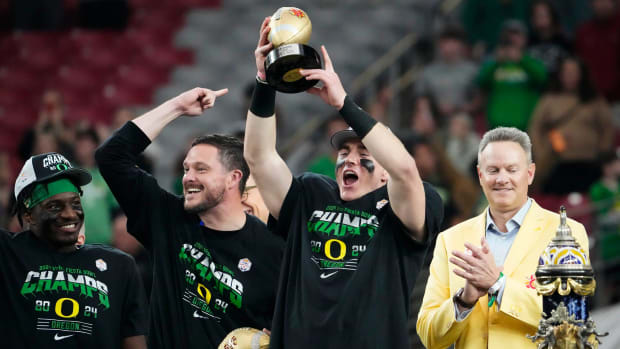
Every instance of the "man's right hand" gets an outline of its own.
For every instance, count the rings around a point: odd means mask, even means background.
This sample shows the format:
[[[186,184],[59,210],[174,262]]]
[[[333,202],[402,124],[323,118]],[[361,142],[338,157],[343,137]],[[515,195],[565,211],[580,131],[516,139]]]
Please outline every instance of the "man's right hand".
[[[483,296],[487,293],[487,290],[481,289],[476,287],[470,282],[466,280],[466,281],[463,292],[461,295],[461,300],[468,304],[472,304],[476,303],[479,298]]]
[[[254,53],[255,53],[255,58],[257,70],[257,75],[261,80],[266,80],[266,75],[264,66],[266,57],[273,48],[273,44],[269,41],[268,37],[270,29],[269,24],[271,17],[266,17],[262,23],[260,30],[260,34],[258,43]]]
[[[204,110],[214,107],[215,99],[228,93],[228,89],[227,88],[214,91],[209,89],[197,87],[183,93],[171,100],[176,109],[177,107],[184,115],[193,116],[197,116],[202,114]]]

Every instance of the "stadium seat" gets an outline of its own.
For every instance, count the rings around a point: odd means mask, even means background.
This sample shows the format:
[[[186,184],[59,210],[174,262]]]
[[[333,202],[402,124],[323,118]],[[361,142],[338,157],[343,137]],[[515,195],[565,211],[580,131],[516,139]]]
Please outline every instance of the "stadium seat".
[[[129,85],[138,88],[143,88],[151,90],[156,86],[165,82],[168,80],[168,69],[149,64],[144,64],[137,63],[130,65],[124,65],[119,68],[116,77],[112,81],[117,85]]]
[[[103,95],[105,100],[110,106],[117,107],[132,105],[145,105],[151,103],[151,97],[153,90],[146,88],[110,83],[103,88]]]
[[[63,100],[64,104],[68,107],[79,105],[89,105],[96,95],[99,93],[100,89],[99,85],[88,86],[82,87],[74,85],[67,84],[63,85],[59,84],[54,87],[61,93]]]
[[[164,30],[158,30],[155,28],[145,28],[137,29],[133,28],[127,30],[123,35],[125,39],[134,44],[134,47],[139,48],[155,46],[160,46],[169,45],[173,34]]]
[[[146,61],[160,67],[171,67],[175,65],[182,65],[191,64],[193,61],[193,52],[185,49],[177,49],[167,45],[153,45],[144,48],[142,52]]]
[[[5,89],[9,89],[19,91],[37,91],[41,90],[40,81],[41,83],[41,78],[38,73],[21,64],[14,64],[16,65],[6,66],[0,69],[0,79],[1,83],[0,88]]]
[[[88,66],[79,66],[64,66],[59,69],[56,82],[58,86],[63,86],[68,88],[87,89],[92,89],[101,86],[105,72]]]
[[[11,132],[20,133],[36,123],[37,115],[37,109],[31,104],[22,103],[4,107],[0,107],[0,127]]]
[[[71,125],[82,121],[86,121],[92,124],[102,123],[109,124],[113,116],[113,108],[103,101],[80,105],[75,105],[67,107],[65,118]]]
[[[20,50],[19,59],[22,64],[32,70],[37,72],[37,74],[46,74],[56,69],[56,67],[62,63],[67,61],[67,57],[60,57],[57,53],[55,49],[42,49],[26,48]]]
[[[5,88],[0,90],[0,105],[5,107],[26,102],[24,99],[24,95],[20,91],[12,89]]]
[[[118,39],[120,32],[116,31],[107,31],[85,30],[79,30],[74,30],[70,33],[70,37],[73,42],[81,47],[88,47],[90,46],[103,47],[106,45],[111,45]]]

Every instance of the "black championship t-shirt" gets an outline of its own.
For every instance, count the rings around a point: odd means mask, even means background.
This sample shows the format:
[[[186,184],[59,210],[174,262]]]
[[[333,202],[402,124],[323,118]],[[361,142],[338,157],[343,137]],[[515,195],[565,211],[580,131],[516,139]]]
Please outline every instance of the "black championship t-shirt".
[[[0,230],[0,348],[103,348],[120,349],[123,338],[147,334],[147,309],[143,286],[138,275],[135,263],[132,257],[116,249],[100,245],[86,245],[72,252],[62,253],[53,250],[28,230],[16,235]]]
[[[438,233],[443,215],[441,199],[432,187],[425,183],[426,205],[425,221],[427,237],[424,243],[415,242],[407,234],[407,230],[391,209],[386,185],[356,200],[346,202],[341,200],[336,182],[324,175],[305,174],[294,179],[284,201],[276,227],[278,233],[288,235],[272,329],[271,349],[319,348],[323,349],[362,348],[374,349],[409,348],[407,326],[410,294],[431,240]]]
[[[241,327],[270,328],[273,314],[279,271],[285,241],[269,231],[264,223],[253,216],[247,215],[245,226],[237,231],[219,232],[204,227],[197,215],[188,213],[184,210],[182,197],[176,196],[160,188],[154,177],[135,166],[135,159],[150,142],[141,130],[130,121],[101,146],[96,156],[100,171],[128,218],[128,230],[151,252],[154,272],[151,299],[151,322],[149,334],[149,348],[216,348],[224,337],[232,330]]]

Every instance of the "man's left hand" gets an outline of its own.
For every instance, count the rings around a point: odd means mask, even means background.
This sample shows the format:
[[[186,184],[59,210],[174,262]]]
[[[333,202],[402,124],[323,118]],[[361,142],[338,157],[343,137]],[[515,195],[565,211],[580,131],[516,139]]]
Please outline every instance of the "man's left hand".
[[[496,266],[493,255],[484,236],[481,240],[481,246],[479,247],[469,243],[465,243],[466,251],[452,251],[453,256],[448,260],[460,268],[454,269],[455,274],[465,279],[470,283],[477,288],[487,290],[497,281],[503,268]]]
[[[339,110],[343,107],[346,94],[338,75],[335,71],[331,60],[324,46],[321,46],[322,55],[325,63],[325,69],[310,69],[300,70],[300,74],[308,80],[319,80],[324,85],[321,87],[312,87],[306,92],[319,96],[323,101]]]

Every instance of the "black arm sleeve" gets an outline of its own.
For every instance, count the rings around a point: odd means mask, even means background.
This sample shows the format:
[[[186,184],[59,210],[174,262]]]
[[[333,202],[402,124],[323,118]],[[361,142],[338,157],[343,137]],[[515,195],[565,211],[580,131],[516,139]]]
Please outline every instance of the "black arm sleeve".
[[[145,246],[149,248],[152,241],[150,224],[152,215],[156,212],[161,198],[169,194],[159,187],[154,177],[137,166],[138,157],[150,143],[149,138],[132,122],[128,122],[119,129],[96,150],[95,157],[97,164],[102,175],[128,219],[127,227],[129,232],[133,235]]]

